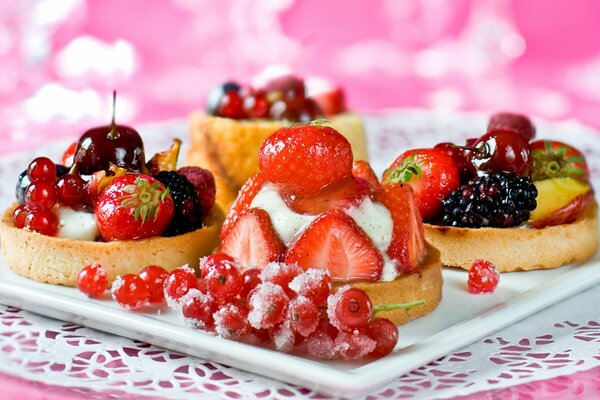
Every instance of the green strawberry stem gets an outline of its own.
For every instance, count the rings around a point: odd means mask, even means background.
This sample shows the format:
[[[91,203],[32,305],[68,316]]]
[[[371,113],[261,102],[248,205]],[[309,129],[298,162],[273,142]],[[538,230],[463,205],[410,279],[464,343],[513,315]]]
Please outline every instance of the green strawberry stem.
[[[404,160],[401,165],[395,168],[387,170],[384,174],[385,178],[384,183],[404,183],[409,182],[416,175],[420,180],[421,178],[422,171],[420,166],[423,161],[416,160],[416,155],[413,154]]]
[[[111,130],[109,131],[107,135],[107,139],[111,140],[115,140],[119,138],[119,133],[117,129],[115,121],[116,107],[116,90],[113,90],[112,114]]]
[[[396,303],[374,306],[373,308],[372,315],[374,316],[377,312],[384,311],[390,311],[398,309],[405,309],[407,310],[414,307],[423,305],[427,304],[425,300],[419,300],[409,303]]]

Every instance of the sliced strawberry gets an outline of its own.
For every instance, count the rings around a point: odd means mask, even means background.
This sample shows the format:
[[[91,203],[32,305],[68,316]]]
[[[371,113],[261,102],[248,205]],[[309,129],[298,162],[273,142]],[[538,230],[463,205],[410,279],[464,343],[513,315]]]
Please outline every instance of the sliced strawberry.
[[[358,204],[362,199],[370,194],[370,189],[368,185],[364,180],[355,178],[354,176],[348,176],[339,182],[327,186],[314,195],[296,196],[288,196],[284,194],[282,196],[288,206],[298,213],[317,215],[334,208],[344,208],[354,204]]]
[[[410,273],[417,272],[419,264],[426,251],[424,235],[424,230],[421,217],[415,201],[411,186],[404,184],[391,183],[382,186],[376,194],[376,199],[380,202],[385,205],[392,215],[393,223],[393,228],[392,241],[387,250],[389,257],[397,261],[397,268],[400,273]]]
[[[538,220],[533,221],[530,225],[534,228],[543,228],[548,226],[552,226],[566,224],[574,222],[582,213],[594,198],[593,191],[588,192],[578,196],[563,207],[555,211],[549,215]]]
[[[384,261],[382,255],[373,245],[372,241],[352,218],[339,209],[332,209],[319,216],[290,244],[284,258],[285,263],[296,263],[304,269],[315,268],[325,268],[329,270],[332,279],[340,281],[362,280],[377,280],[381,277]]]
[[[381,185],[375,173],[368,162],[363,160],[353,161],[352,171],[352,175],[357,178],[360,178],[367,182],[373,190],[377,190]]]
[[[283,244],[274,229],[269,215],[265,210],[254,208],[245,210],[234,223],[223,238],[221,244],[221,252],[239,259],[245,267],[255,265],[262,268],[270,262],[279,260],[285,249]]]
[[[220,235],[221,239],[225,237],[233,225],[244,211],[250,208],[252,201],[256,195],[262,188],[267,181],[262,173],[258,172],[251,176],[244,184],[240,190],[236,199],[231,206],[223,223]]]

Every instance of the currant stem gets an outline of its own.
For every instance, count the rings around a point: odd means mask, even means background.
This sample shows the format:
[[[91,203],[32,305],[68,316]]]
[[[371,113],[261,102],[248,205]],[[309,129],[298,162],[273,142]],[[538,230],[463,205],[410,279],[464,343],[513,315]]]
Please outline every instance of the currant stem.
[[[112,114],[112,116],[111,129],[107,135],[108,140],[115,140],[119,138],[119,133],[117,129],[115,121],[116,109],[116,90],[113,90]]]
[[[398,309],[409,309],[418,306],[426,304],[426,300],[419,300],[409,303],[396,303],[374,306],[373,308],[372,315],[374,316],[377,312],[384,311],[390,311]]]

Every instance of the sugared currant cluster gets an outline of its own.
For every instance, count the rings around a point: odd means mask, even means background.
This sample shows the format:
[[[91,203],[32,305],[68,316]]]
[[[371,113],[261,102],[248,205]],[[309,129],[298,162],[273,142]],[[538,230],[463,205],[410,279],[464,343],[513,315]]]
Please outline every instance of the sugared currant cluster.
[[[212,115],[235,119],[258,118],[307,122],[323,116],[323,112],[315,100],[306,96],[304,81],[294,76],[286,76],[272,80],[262,88],[255,88],[248,86],[241,86],[234,82],[227,82],[212,89],[207,99],[206,108],[208,113]]]
[[[52,209],[59,204],[76,209],[83,207],[85,203],[85,194],[84,187],[86,182],[78,175],[68,173],[65,167],[56,164],[46,157],[38,157],[32,161],[26,171],[21,174],[17,184],[16,197],[20,203],[13,212],[12,217],[14,225],[19,228],[23,228],[51,236],[55,236],[59,228],[59,222]]]

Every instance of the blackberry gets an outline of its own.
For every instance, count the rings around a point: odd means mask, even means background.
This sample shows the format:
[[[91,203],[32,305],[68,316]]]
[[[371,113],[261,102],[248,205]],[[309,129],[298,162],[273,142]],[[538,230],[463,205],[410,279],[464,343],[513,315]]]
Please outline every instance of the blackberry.
[[[173,171],[162,171],[153,176],[169,189],[174,202],[174,215],[163,236],[173,236],[189,232],[202,227],[202,209],[197,197],[194,187],[185,176]]]
[[[530,178],[501,172],[495,174],[476,177],[472,179],[466,184],[461,186],[453,192],[442,203],[442,225],[476,228],[485,227],[507,227],[520,225],[529,219],[531,211],[535,209],[536,205],[537,190]]]

